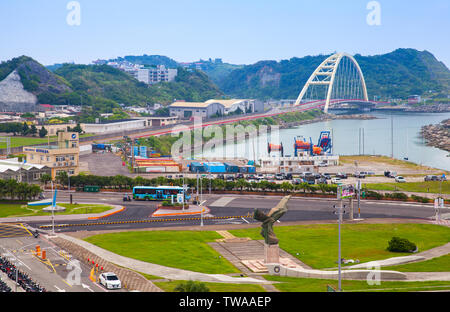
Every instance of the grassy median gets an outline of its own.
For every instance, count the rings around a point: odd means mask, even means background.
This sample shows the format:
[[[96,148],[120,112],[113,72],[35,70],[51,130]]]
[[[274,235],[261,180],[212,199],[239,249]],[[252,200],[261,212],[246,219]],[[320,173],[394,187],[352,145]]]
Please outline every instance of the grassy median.
[[[342,258],[358,260],[362,262],[385,259],[391,257],[411,255],[410,253],[400,253],[390,252],[386,250],[389,240],[394,236],[405,238],[415,243],[421,251],[443,245],[450,241],[450,228],[429,224],[343,224],[341,230]],[[310,225],[284,226],[274,226],[275,235],[280,239],[279,244],[281,248],[313,268],[318,269],[337,267],[338,247],[338,224],[314,224]],[[238,237],[249,237],[253,239],[262,239],[259,228],[240,230],[230,230],[229,232]]]
[[[367,281],[349,280],[342,280],[342,290],[345,292],[396,292],[419,291],[427,291],[450,290],[450,282],[446,281],[433,281],[417,282],[391,281],[387,282],[383,281],[378,285],[369,285]],[[280,282],[272,285],[282,292],[326,292],[329,284],[334,290],[338,288],[338,280],[319,279],[301,278],[282,277],[266,275],[264,278],[270,281],[275,281]]]
[[[424,181],[420,182],[416,182],[396,183],[368,183],[364,185],[370,190],[382,191],[383,190],[388,191],[409,192],[432,193],[438,194],[442,192],[442,194],[450,194],[450,182],[446,181],[442,182],[436,181]]]
[[[223,237],[214,231],[134,231],[132,232],[126,232],[103,234],[92,236],[84,239],[87,241],[100,247],[120,255],[155,264],[198,272],[213,274],[239,273],[239,270],[221,256],[211,247],[206,243],[213,242],[218,239]]]
[[[21,204],[0,204],[0,218],[11,217],[39,216],[51,215],[51,212],[48,212],[41,210],[47,206],[29,206],[25,203]],[[85,214],[100,213],[114,208],[111,206],[99,204],[65,204],[57,203],[58,206],[65,207],[66,209],[65,211],[55,212],[55,215]]]

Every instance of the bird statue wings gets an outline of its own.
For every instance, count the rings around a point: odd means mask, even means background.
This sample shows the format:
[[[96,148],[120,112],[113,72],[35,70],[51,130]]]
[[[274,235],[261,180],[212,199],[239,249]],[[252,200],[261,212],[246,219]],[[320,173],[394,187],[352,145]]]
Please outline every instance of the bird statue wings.
[[[277,205],[270,210],[268,214],[264,214],[264,213],[257,209],[255,210],[253,218],[258,221],[262,222],[261,228],[262,226],[261,234],[265,240],[265,244],[274,245],[278,244],[279,239],[277,239],[273,230],[273,224],[283,216],[288,210],[287,203],[290,199],[291,195],[284,197]]]

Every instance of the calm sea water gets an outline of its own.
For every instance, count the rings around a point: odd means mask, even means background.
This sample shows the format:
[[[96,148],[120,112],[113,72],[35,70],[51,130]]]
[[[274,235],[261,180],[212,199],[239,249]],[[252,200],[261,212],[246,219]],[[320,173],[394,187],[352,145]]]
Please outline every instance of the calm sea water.
[[[313,143],[317,144],[320,131],[329,130],[333,135],[333,153],[341,155],[356,155],[362,153],[369,155],[384,155],[389,156],[393,153],[394,158],[401,159],[407,158],[412,162],[450,171],[450,157],[445,157],[450,153],[433,147],[426,146],[420,135],[420,130],[423,125],[436,124],[450,117],[450,113],[406,113],[402,112],[382,113],[377,113],[369,113],[378,118],[369,120],[334,120],[304,125],[289,129],[283,129],[279,131],[279,139],[283,144],[285,155],[294,155],[293,143],[296,136],[303,136],[309,141],[310,136]],[[267,138],[260,138],[258,147],[258,140],[251,139],[225,148],[229,156],[232,150],[237,157],[252,159],[259,156],[267,156]],[[203,153],[205,157],[221,157],[225,154],[223,148],[217,148],[212,151]],[[364,144],[359,144],[359,128],[364,128]],[[255,151],[252,150],[255,145]]]

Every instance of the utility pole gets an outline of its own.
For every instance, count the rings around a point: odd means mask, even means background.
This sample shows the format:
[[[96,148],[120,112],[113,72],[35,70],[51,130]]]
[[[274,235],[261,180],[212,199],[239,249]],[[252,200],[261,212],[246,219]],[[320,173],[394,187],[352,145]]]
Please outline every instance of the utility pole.
[[[182,184],[183,190],[183,205],[182,209],[184,212],[185,208],[185,184],[184,173],[183,176]]]
[[[391,112],[391,158],[394,158],[394,153],[393,151],[394,147],[393,132],[393,116]]]
[[[341,226],[343,214],[345,213],[344,209],[346,205],[343,205],[342,191],[342,186],[338,186],[337,196],[339,200],[339,204],[336,208],[336,205],[332,206],[336,209],[337,208],[337,209],[334,213],[338,215],[338,291],[342,291],[341,282],[341,264],[342,260],[341,255]]]
[[[54,212],[55,206],[53,202],[53,199],[52,201],[52,205],[51,203],[52,210],[51,208],[52,212],[52,232],[53,236],[55,234],[54,227]],[[52,196],[54,196],[53,193],[53,181],[51,181]]]
[[[357,185],[357,192],[358,208],[358,219],[362,218],[361,217],[360,212],[360,200],[361,184],[361,180],[358,180]]]

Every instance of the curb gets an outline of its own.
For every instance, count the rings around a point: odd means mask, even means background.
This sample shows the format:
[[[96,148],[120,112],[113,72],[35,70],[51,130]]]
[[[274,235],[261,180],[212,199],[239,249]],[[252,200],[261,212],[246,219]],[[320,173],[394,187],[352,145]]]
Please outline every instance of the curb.
[[[205,207],[201,210],[203,211],[189,212],[169,213],[161,214],[157,215],[153,215],[161,208],[159,208],[150,216],[155,217],[173,216],[188,215],[195,215],[203,213],[209,213],[210,211],[210,209],[208,207],[204,206]],[[206,208],[206,212],[205,210]]]
[[[115,211],[111,212],[101,216],[92,217],[88,217],[88,220],[94,220],[99,219],[113,215],[122,211],[126,209],[124,208],[126,207],[122,206],[121,209],[119,209]]]

